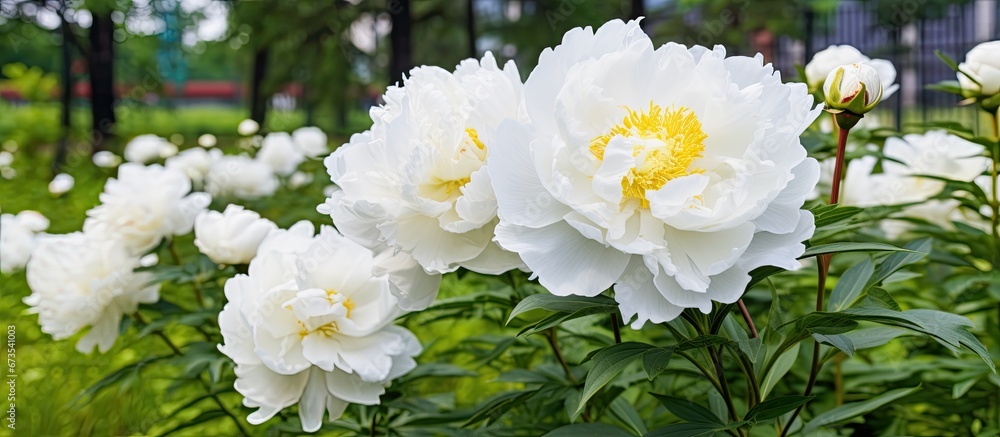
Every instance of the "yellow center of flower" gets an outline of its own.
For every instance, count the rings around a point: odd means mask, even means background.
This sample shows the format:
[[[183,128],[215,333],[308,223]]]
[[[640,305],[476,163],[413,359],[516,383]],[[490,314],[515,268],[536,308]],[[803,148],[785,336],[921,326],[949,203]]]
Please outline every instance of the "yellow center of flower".
[[[299,335],[300,339],[304,338],[309,335],[313,333],[318,333],[326,337],[330,337],[339,332],[339,325],[335,322],[331,322],[327,324],[321,326],[311,331],[309,331],[307,327],[302,322],[298,322],[299,328]]]
[[[642,208],[649,208],[649,202],[645,195],[648,190],[658,190],[670,180],[704,171],[692,167],[693,162],[702,156],[705,148],[704,142],[707,136],[702,129],[702,125],[693,111],[685,107],[665,109],[651,102],[648,110],[635,110],[625,107],[627,114],[620,124],[614,126],[607,134],[595,137],[591,142],[590,151],[598,160],[603,160],[606,147],[614,137],[619,136],[653,141],[643,141],[633,147],[633,158],[645,154],[644,158],[621,179],[623,201],[630,199],[638,199]]]
[[[479,139],[478,132],[473,128],[465,128],[465,132],[471,142],[480,150],[485,150],[486,148],[485,144]]]
[[[471,176],[457,177],[453,173],[448,176],[432,176],[428,182],[420,187],[421,194],[425,197],[442,202],[448,202],[453,201],[461,195],[460,189],[471,181]],[[476,162],[480,165],[485,160],[487,152],[486,146],[479,137],[478,132],[473,128],[465,128],[465,137],[452,158],[453,161],[462,165],[467,165],[471,162]]]
[[[327,289],[329,290],[325,290],[327,295],[327,299],[331,304],[340,303],[346,308],[347,312],[346,317],[350,317],[352,311],[356,306],[354,302],[348,297],[344,297],[342,300],[338,297],[341,294],[336,291],[331,289]]]

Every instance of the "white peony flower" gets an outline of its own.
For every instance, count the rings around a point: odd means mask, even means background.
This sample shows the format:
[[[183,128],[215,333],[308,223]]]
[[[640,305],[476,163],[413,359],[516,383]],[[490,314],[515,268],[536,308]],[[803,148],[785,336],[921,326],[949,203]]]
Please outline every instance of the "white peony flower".
[[[249,136],[254,134],[258,132],[259,128],[259,124],[255,121],[250,119],[245,119],[239,123],[237,127],[237,131],[240,135],[245,136]]]
[[[812,214],[799,209],[819,178],[818,162],[807,157],[798,137],[821,111],[803,83],[782,84],[780,77],[761,57],[727,57],[721,45],[712,50],[669,43],[656,49],[636,21],[625,23],[615,19],[594,32],[589,28],[569,30],[558,47],[545,50],[523,88],[530,123],[504,121],[487,165],[499,206],[496,240],[504,248],[516,252],[552,294],[594,296],[613,286],[624,321],[636,317],[632,327],[672,320],[688,307],[710,313],[713,302],[733,303],[742,296],[753,269],[767,264],[794,270],[814,229]]]
[[[107,351],[117,338],[122,315],[135,312],[139,303],[157,302],[159,285],[148,285],[152,278],[150,274],[132,272],[139,264],[139,258],[131,255],[126,247],[114,240],[79,232],[65,235],[52,235],[39,238],[38,246],[27,265],[27,281],[32,293],[23,301],[32,307],[29,311],[38,314],[42,331],[58,340],[66,338],[88,326],[90,330],[77,342],[76,349],[83,353],[90,353],[95,345],[102,352]]]
[[[312,182],[314,177],[312,173],[308,173],[297,171],[290,176],[288,182],[289,187],[294,189],[308,184]]]
[[[870,59],[853,46],[847,45],[831,45],[830,47],[815,54],[805,68],[806,81],[810,89],[820,89],[831,72],[842,65],[859,63],[869,65],[877,71],[883,88],[882,99],[888,98],[900,87],[894,83],[897,75],[893,64],[889,61],[881,59]]]
[[[201,148],[193,148],[184,151],[177,155],[167,159],[164,164],[166,168],[177,171],[186,175],[197,189],[201,187],[214,162],[222,158],[223,154],[221,150],[217,149],[208,150]]]
[[[50,193],[57,196],[65,193],[72,189],[75,184],[75,179],[70,174],[62,173],[57,175],[49,182],[48,189]]]
[[[887,159],[882,161],[883,173],[873,174],[877,158],[868,156],[853,160],[849,164],[845,175],[843,203],[854,206],[867,207],[911,204],[895,216],[921,219],[947,229],[953,229],[952,221],[964,219],[957,199],[931,199],[945,188],[946,182],[933,177],[972,182],[986,170],[990,164],[983,146],[966,140],[939,129],[922,134],[912,134],[886,140],[883,153]],[[882,227],[890,239],[895,239],[912,227],[908,222],[893,220],[883,220]]]
[[[122,163],[121,158],[113,153],[109,151],[102,151],[104,150],[96,152],[92,157],[92,160],[95,165],[102,168],[112,168],[116,167]]]
[[[197,141],[199,146],[206,148],[210,148],[215,147],[217,143],[217,139],[214,135],[210,134],[204,134],[199,137]]]
[[[243,155],[224,156],[213,163],[207,176],[205,184],[206,190],[214,196],[221,197],[229,196],[241,199],[256,199],[273,194],[279,186],[279,182],[272,169],[268,165]]]
[[[109,179],[100,198],[101,204],[87,212],[88,218],[84,224],[84,231],[89,233],[98,232],[119,241],[134,254],[139,255],[156,246],[163,238],[191,232],[195,217],[210,204],[211,196],[205,193],[191,193],[191,184],[187,177],[178,171],[167,169],[157,164],[146,166],[134,163],[126,163],[119,167],[117,179]]]
[[[328,153],[327,136],[319,127],[302,127],[292,132],[292,137],[297,150],[303,155],[310,158],[326,155]]]
[[[177,147],[164,138],[150,134],[136,136],[125,146],[124,153],[124,157],[126,161],[136,163],[149,163],[172,155],[169,153],[172,149],[175,154]]]
[[[25,267],[36,245],[36,235],[49,227],[49,220],[38,212],[26,210],[15,215],[11,214],[0,214],[0,273],[10,274]]]
[[[10,166],[13,162],[13,153],[6,151],[0,151],[0,167],[5,167]]]
[[[332,228],[326,226],[314,238],[311,224],[305,223],[287,231],[276,231],[262,244],[258,256],[250,263],[249,275],[239,275],[226,282],[225,291],[228,302],[218,318],[225,343],[219,349],[236,363],[236,389],[245,397],[243,405],[259,408],[247,418],[253,424],[263,423],[285,408],[297,404],[303,430],[313,432],[320,428],[325,410],[331,420],[337,419],[349,403],[376,405],[390,382],[417,366],[413,358],[421,352],[421,345],[411,332],[391,323],[400,313],[390,289],[388,276],[373,276],[374,257],[372,252],[345,238]]]
[[[420,67],[413,69],[402,87],[390,86],[384,97],[386,104],[370,111],[374,124],[370,130],[355,136],[324,161],[332,178],[339,187],[319,210],[330,215],[344,234],[374,250],[384,243],[409,253],[429,272],[450,272],[462,267],[482,273],[497,274],[523,265],[515,254],[500,249],[492,240],[496,217],[496,201],[484,166],[487,156],[495,152],[498,125],[504,118],[518,118],[521,113],[521,83],[515,66],[511,61],[501,70],[489,52],[481,61],[464,60],[453,74],[436,67]]]
[[[987,98],[1000,93],[1000,40],[980,43],[967,53],[964,61],[958,65],[959,69],[966,74],[957,73],[958,80],[966,97],[982,96]],[[975,78],[975,83],[968,76]]]
[[[259,214],[253,211],[245,210],[242,206],[231,204],[226,207],[225,212],[204,211],[196,218],[194,227],[195,237],[195,244],[203,254],[207,255],[211,260],[219,264],[247,264],[253,259],[262,240],[273,230],[277,229],[276,225],[269,220],[261,218]]]
[[[282,176],[287,176],[293,173],[305,158],[296,147],[290,135],[284,132],[274,132],[266,136],[263,141],[260,149],[257,153],[255,159],[270,166],[275,173]]]

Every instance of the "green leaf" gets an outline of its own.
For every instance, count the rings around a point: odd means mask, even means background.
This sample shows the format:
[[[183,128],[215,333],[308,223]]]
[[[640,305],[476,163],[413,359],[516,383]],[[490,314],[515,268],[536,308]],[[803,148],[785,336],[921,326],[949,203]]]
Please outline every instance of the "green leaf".
[[[813,334],[814,339],[818,342],[832,346],[842,351],[850,357],[853,357],[854,352],[856,349],[852,341],[846,336],[838,334],[827,335],[819,334]]]
[[[901,398],[909,395],[919,390],[921,386],[892,390],[875,397],[862,401],[845,404],[822,413],[818,415],[806,424],[802,431],[802,435],[810,435],[810,433],[822,427],[840,422],[860,416],[879,408]]]
[[[522,336],[532,335],[546,330],[559,325],[567,321],[583,317],[599,314],[609,314],[607,308],[600,306],[593,306],[580,309],[570,313],[556,313],[546,317],[536,323],[530,324],[521,330],[517,335]]]
[[[958,399],[964,396],[979,380],[984,375],[980,374],[980,375],[974,377],[954,384],[952,392],[953,399]]]
[[[765,400],[749,410],[744,418],[745,421],[752,422],[760,422],[774,419],[796,408],[809,402],[815,396],[806,396],[794,395],[792,396],[784,396]]]
[[[839,205],[821,205],[810,210],[814,216],[815,225],[817,229],[845,221],[855,216],[863,211],[863,208]]]
[[[873,307],[889,309],[896,311],[900,311],[901,309],[897,302],[891,297],[888,292],[881,288],[876,287],[872,287],[861,300],[858,305],[861,307]]]
[[[774,387],[781,378],[789,371],[796,360],[801,343],[796,343],[795,346],[791,347],[780,356],[768,373],[761,381],[761,395],[762,399],[766,399],[767,395]]]
[[[890,326],[879,326],[870,328],[861,329],[839,335],[847,338],[853,345],[856,350],[867,349],[881,346],[896,338],[901,336],[910,335],[910,331],[906,329]]]
[[[582,423],[568,425],[557,428],[545,434],[544,437],[634,437],[634,435],[626,431],[614,426],[600,423]]]
[[[682,420],[690,422],[714,424],[720,426],[726,425],[713,412],[708,409],[689,400],[655,393],[649,393],[657,398],[666,409]]]
[[[865,258],[864,260],[848,269],[841,277],[838,281],[831,294],[827,307],[828,311],[840,311],[850,306],[860,295],[867,285],[869,280],[875,271],[874,264],[870,258]]]
[[[404,376],[399,379],[400,383],[407,382],[411,382],[415,380],[427,377],[465,377],[478,376],[477,372],[460,367],[456,365],[445,363],[428,363],[426,364],[421,364]]]
[[[643,435],[643,437],[691,437],[710,436],[720,429],[719,425],[711,423],[678,423],[655,429]]]
[[[644,371],[646,372],[650,381],[666,370],[674,352],[674,347],[666,347],[662,348],[657,348],[649,350],[643,353],[642,358],[642,363]]]
[[[882,281],[901,268],[905,266],[919,261],[930,253],[931,245],[931,238],[925,238],[911,242],[903,247],[908,251],[904,252],[895,253],[889,256],[879,264],[873,276],[869,281],[869,284],[876,284]]]
[[[648,344],[633,342],[626,342],[604,348],[594,355],[592,366],[588,372],[579,404],[577,408],[577,413],[582,411],[588,400],[623,370],[627,366],[640,357],[647,351],[654,347]]]
[[[865,243],[843,242],[832,243],[809,247],[805,251],[798,259],[803,259],[824,254],[828,254],[850,252],[865,252],[880,251],[909,252],[909,250],[891,245],[882,243]]]
[[[520,301],[512,311],[507,321],[507,324],[517,316],[525,312],[537,309],[543,309],[551,312],[564,313],[573,313],[586,308],[599,308],[603,311],[610,312],[617,310],[618,306],[615,300],[606,296],[582,297],[584,296],[557,296],[549,294],[530,295]]]
[[[226,416],[227,414],[220,410],[211,410],[203,412],[196,417],[188,421],[185,421],[159,435],[166,436],[187,428]]]
[[[630,428],[634,432],[639,435],[646,433],[648,431],[640,415],[633,405],[624,398],[619,396],[611,403],[610,408],[611,413],[619,420]]]
[[[798,319],[795,323],[793,333],[799,333],[820,334],[827,335],[840,334],[851,331],[858,326],[857,322],[849,318],[836,313],[815,312],[806,315]]]
[[[515,406],[522,404],[529,397],[537,392],[533,390],[531,391],[521,391],[505,393],[495,396],[489,399],[476,409],[474,413],[463,426],[468,426],[485,420],[489,423],[498,419]]]

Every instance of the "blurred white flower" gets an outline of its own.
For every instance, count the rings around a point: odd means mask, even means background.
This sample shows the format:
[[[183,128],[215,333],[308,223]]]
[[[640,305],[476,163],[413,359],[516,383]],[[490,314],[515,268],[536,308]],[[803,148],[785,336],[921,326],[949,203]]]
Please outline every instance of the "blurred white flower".
[[[197,141],[199,146],[206,148],[210,148],[215,147],[217,143],[217,139],[214,135],[210,134],[204,134],[199,137]]]
[[[931,199],[945,188],[946,182],[932,177],[968,182],[976,180],[989,166],[989,159],[984,156],[985,148],[981,145],[968,141],[942,130],[936,130],[921,134],[912,134],[899,138],[887,138],[883,152],[887,159],[882,161],[882,173],[873,173],[877,161],[875,157],[867,156],[851,161],[845,174],[843,204],[862,207],[885,206],[910,204],[894,216],[920,219],[948,229],[955,229],[950,221],[963,218],[958,199]],[[907,222],[888,219],[882,221],[882,228],[890,239],[895,239],[913,226]]]
[[[312,224],[306,223],[289,231],[276,231],[262,244],[258,256],[251,262],[248,275],[238,275],[226,282],[225,291],[228,302],[218,318],[225,343],[218,348],[236,363],[236,390],[244,396],[244,405],[258,409],[247,417],[251,424],[262,424],[283,409],[296,404],[304,432],[314,432],[321,426],[325,413],[331,421],[339,418],[349,402],[376,406],[389,383],[417,366],[413,358],[421,352],[421,345],[411,332],[391,323],[400,314],[386,276],[373,276],[374,256],[370,251],[343,237],[334,228],[324,227],[318,236],[312,237]],[[267,243],[272,239],[282,240],[280,244]]]
[[[328,185],[323,188],[323,195],[328,198],[333,196],[333,195],[337,190],[337,186],[332,184]]]
[[[177,148],[164,138],[150,134],[135,136],[125,147],[124,152],[124,159],[129,162],[140,163],[149,163],[165,157],[172,156],[171,149],[175,155]]]
[[[229,204],[223,213],[212,211],[204,211],[196,218],[194,227],[195,237],[195,244],[201,252],[218,264],[247,264],[253,259],[262,240],[273,230],[277,229],[276,225],[269,220],[260,217],[258,213],[244,209],[241,205]]]
[[[50,221],[38,212],[25,210],[16,215],[10,214],[0,214],[0,273],[9,274],[22,269],[28,261],[35,247],[36,235],[48,228]]]
[[[294,143],[298,151],[303,155],[310,158],[314,158],[320,156],[324,156],[328,153],[327,136],[319,127],[303,127],[293,131],[292,136]]]
[[[270,166],[275,173],[282,176],[287,176],[293,173],[305,158],[296,147],[290,134],[283,132],[274,132],[266,136],[263,141],[260,149],[257,153],[255,159]]]
[[[980,43],[967,53],[964,61],[958,65],[959,69],[966,74],[957,73],[958,80],[966,97],[989,97],[1000,93],[1000,40]],[[967,76],[974,78],[975,82]]]
[[[881,59],[870,59],[853,46],[847,45],[831,45],[830,47],[815,54],[812,59],[805,67],[806,81],[811,90],[818,90],[823,86],[824,82],[833,70],[845,64],[863,63],[872,67],[877,71],[883,88],[882,97],[884,99],[889,97],[898,89],[898,85],[894,84],[897,75],[893,64],[889,61]]]
[[[109,179],[100,198],[101,204],[87,212],[88,218],[84,224],[84,231],[90,233],[100,233],[110,238],[120,240],[124,246],[134,254],[139,255],[156,246],[163,238],[190,232],[196,216],[210,204],[211,196],[205,193],[191,193],[191,181],[182,173],[156,164],[148,166],[132,163],[126,163],[119,167],[117,179]]]
[[[57,175],[49,182],[48,189],[50,193],[57,196],[65,193],[72,189],[75,183],[75,179],[70,174],[62,173]]]
[[[254,134],[258,132],[259,128],[259,124],[255,121],[250,119],[245,119],[238,124],[237,131],[240,135],[245,136],[249,136]]]
[[[154,252],[141,257],[138,264],[142,267],[149,267],[155,265],[159,262],[159,256]]]
[[[13,153],[6,151],[0,151],[0,167],[5,167],[10,166],[13,162]]]
[[[714,302],[733,303],[742,296],[753,269],[768,265],[794,270],[814,229],[812,214],[799,209],[819,178],[818,162],[807,157],[798,137],[820,112],[803,83],[785,84],[763,57],[727,57],[721,45],[710,49],[669,43],[656,49],[637,21],[626,23],[615,19],[594,32],[589,28],[570,30],[554,50],[544,52],[523,89],[530,123],[504,121],[487,165],[499,206],[496,240],[504,248],[516,252],[552,294],[594,296],[613,286],[623,319],[639,329],[646,321],[658,323],[674,319],[687,307],[710,313]]]
[[[129,250],[116,241],[80,232],[71,234],[46,236],[38,238],[38,245],[27,265],[27,281],[32,293],[23,301],[32,307],[29,311],[38,314],[42,331],[58,340],[66,338],[90,325],[89,331],[76,344],[77,351],[89,354],[96,345],[101,352],[107,351],[117,338],[122,315],[133,313],[139,304],[157,302],[159,285],[148,285],[153,276],[147,273],[136,273],[132,270],[139,265],[139,258],[129,254]]]
[[[16,170],[11,167],[3,167],[1,168],[0,169],[0,175],[4,178],[9,180],[15,178],[17,173]]]
[[[279,182],[270,166],[243,155],[224,156],[213,163],[206,178],[205,187],[208,192],[217,197],[231,196],[240,199],[252,200],[273,194],[279,186]]]
[[[217,149],[206,150],[201,148],[193,148],[184,151],[177,155],[167,159],[164,164],[167,169],[178,171],[186,175],[192,182],[196,189],[202,187],[204,181],[214,162],[222,158],[223,154],[221,150]]]
[[[390,86],[384,97],[386,104],[370,111],[374,123],[370,130],[354,136],[324,161],[337,189],[319,210],[332,216],[339,229],[352,239],[372,249],[387,245],[411,254],[428,272],[439,273],[453,271],[461,267],[482,273],[497,274],[523,265],[516,254],[502,250],[492,241],[496,222],[496,201],[485,166],[488,155],[495,152],[499,123],[506,118],[522,118],[521,84],[516,67],[511,61],[501,70],[489,52],[480,60],[468,59],[461,62],[454,74],[437,67],[419,67],[411,70],[402,87]]]
[[[113,153],[109,151],[102,151],[95,152],[92,158],[93,163],[97,166],[103,168],[113,168],[121,164],[121,158]]]
[[[308,184],[313,181],[313,174],[297,171],[291,175],[288,181],[289,187],[295,189]]]
[[[882,99],[883,92],[878,73],[872,66],[861,63],[840,66],[831,71],[823,85],[823,89],[827,108],[842,110],[858,115],[863,115],[873,109]]]

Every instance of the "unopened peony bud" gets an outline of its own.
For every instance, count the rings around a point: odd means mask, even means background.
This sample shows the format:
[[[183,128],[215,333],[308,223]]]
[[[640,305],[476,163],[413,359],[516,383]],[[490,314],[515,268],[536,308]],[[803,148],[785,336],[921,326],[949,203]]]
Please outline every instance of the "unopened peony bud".
[[[880,101],[882,97],[882,85],[877,71],[871,66],[864,64],[847,64],[834,69],[828,76],[824,84],[824,92],[827,110],[837,114],[837,122],[840,127],[846,129],[851,129],[864,114],[872,110]]]

